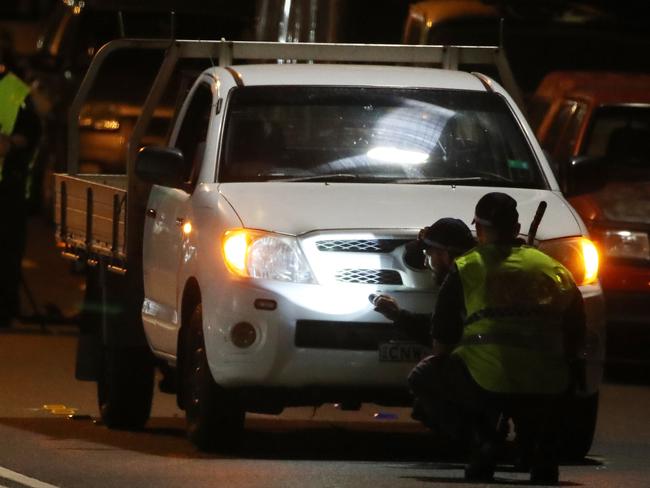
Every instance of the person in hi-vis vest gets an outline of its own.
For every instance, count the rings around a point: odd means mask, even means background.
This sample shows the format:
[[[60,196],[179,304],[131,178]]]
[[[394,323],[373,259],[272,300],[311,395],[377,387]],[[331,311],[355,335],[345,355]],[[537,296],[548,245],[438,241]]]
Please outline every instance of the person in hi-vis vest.
[[[30,87],[20,78],[11,62],[11,53],[7,44],[0,45],[0,219],[3,225],[3,230],[0,234],[0,327],[9,327],[20,312],[20,287],[22,279],[21,263],[24,252],[26,238],[27,204],[27,188],[36,150],[39,144],[41,133],[40,120],[35,110],[30,97]]]
[[[466,480],[486,482],[493,479],[500,448],[505,438],[502,417],[506,413],[513,418],[525,465],[534,483],[558,483],[558,421],[562,402],[581,379],[573,372],[585,334],[585,316],[583,300],[570,272],[560,263],[533,247],[526,246],[517,238],[520,228],[516,201],[506,193],[492,192],[483,196],[476,205],[474,222],[479,245],[456,259],[440,290],[432,318],[433,352],[444,359],[438,362],[437,374],[420,375],[415,368],[409,377],[409,386],[416,396],[429,399],[440,407],[440,423],[469,431],[456,433],[469,442],[470,459],[465,471]]]

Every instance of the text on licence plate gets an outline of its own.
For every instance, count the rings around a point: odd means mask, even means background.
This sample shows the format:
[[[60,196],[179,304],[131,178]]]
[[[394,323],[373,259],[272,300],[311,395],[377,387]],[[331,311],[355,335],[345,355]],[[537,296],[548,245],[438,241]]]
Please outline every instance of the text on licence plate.
[[[396,362],[416,362],[425,357],[431,354],[431,349],[425,346],[416,343],[404,342],[394,342],[389,343],[383,343],[379,345],[379,361]]]

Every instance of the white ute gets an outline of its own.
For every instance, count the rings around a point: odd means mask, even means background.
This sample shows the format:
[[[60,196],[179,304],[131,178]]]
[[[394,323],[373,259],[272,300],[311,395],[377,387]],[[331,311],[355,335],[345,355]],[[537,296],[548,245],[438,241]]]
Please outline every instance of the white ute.
[[[381,66],[381,46],[276,45],[272,43],[178,42],[176,57],[209,50],[221,62],[198,76],[179,111],[166,147],[145,147],[136,155],[133,140],[127,185],[152,183],[146,202],[129,202],[129,209],[142,217],[127,217],[127,242],[135,221],[144,222],[141,261],[127,259],[129,245],[112,234],[125,248],[123,263],[96,257],[117,272],[142,268],[143,292],[141,316],[148,345],[173,382],[180,406],[187,411],[189,437],[201,448],[226,447],[242,432],[245,411],[280,413],[285,406],[338,402],[352,408],[366,402],[395,405],[409,405],[405,379],[415,362],[427,352],[399,333],[367,300],[371,293],[386,293],[411,311],[430,312],[438,292],[429,271],[405,262],[405,244],[438,218],[452,216],[471,224],[475,203],[488,191],[503,191],[517,199],[522,229],[528,229],[540,202],[548,203],[534,243],[564,263],[574,274],[585,299],[588,323],[586,388],[567,413],[567,443],[576,457],[587,453],[593,436],[604,353],[602,294],[585,225],[563,197],[546,159],[520,110],[502,86],[480,74],[426,67]],[[449,52],[440,47],[383,46],[386,63],[421,62],[420,54],[447,64]],[[74,243],[88,242],[87,235],[74,241],[68,202],[58,204],[59,241],[69,255],[90,257]],[[257,48],[272,49],[257,57],[317,60],[309,63],[230,64],[238,50]],[[73,181],[84,181],[83,175],[59,175],[58,184],[70,185],[62,194],[68,199]],[[134,391],[133,379],[110,380],[98,373],[98,383],[112,381],[125,391]],[[371,61],[375,64],[323,64],[321,60]],[[454,56],[472,55],[478,48],[456,48]],[[153,109],[145,107],[135,138]],[[151,93],[165,80],[164,65]],[[88,218],[79,220],[81,235],[87,228]]]

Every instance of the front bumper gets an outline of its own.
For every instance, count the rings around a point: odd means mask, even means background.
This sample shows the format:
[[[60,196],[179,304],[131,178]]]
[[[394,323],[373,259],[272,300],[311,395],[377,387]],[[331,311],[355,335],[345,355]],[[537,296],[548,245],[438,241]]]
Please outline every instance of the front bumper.
[[[650,292],[626,292],[605,290],[605,296],[607,312],[607,363],[627,363],[650,362]]]
[[[602,290],[599,284],[579,287],[583,296],[586,319],[586,336],[584,352],[584,356],[586,367],[586,394],[592,394],[598,391],[603,378],[606,349],[606,320],[604,299]]]
[[[276,392],[286,392],[294,404],[310,404],[309,399],[318,396],[336,402],[336,392],[345,392],[346,401],[371,401],[380,397],[407,398],[407,377],[418,358],[398,358],[394,361],[381,360],[378,344],[407,339],[390,322],[374,311],[367,298],[370,293],[388,293],[396,299],[402,308],[421,313],[431,313],[436,295],[430,291],[408,291],[386,290],[373,285],[327,286],[243,280],[232,282],[217,293],[204,294],[204,309],[211,312],[204,315],[205,338],[209,365],[215,381],[225,387],[254,390],[270,389]],[[587,362],[587,392],[592,393],[598,390],[602,378],[605,340],[603,296],[599,285],[582,288],[587,314],[588,329]],[[237,348],[230,339],[230,331],[238,322],[247,322],[255,328],[257,339],[246,349]],[[258,310],[253,306],[257,299],[274,300],[277,304],[274,310]],[[309,325],[307,336],[299,327]]]
[[[604,292],[606,304],[607,316],[607,320],[608,324],[633,324],[641,326],[645,325],[650,331],[650,291],[646,292],[642,292],[611,290],[605,289]]]
[[[206,348],[211,371],[216,382],[226,387],[247,388],[266,388],[275,391],[291,390],[294,397],[303,391],[306,399],[318,396],[334,402],[337,392],[345,392],[345,400],[366,402],[383,396],[408,398],[406,378],[418,359],[389,361],[380,360],[378,344],[409,339],[373,309],[367,298],[370,293],[385,292],[373,285],[325,286],[241,280],[230,284],[209,298],[204,295],[205,309],[212,312],[204,316]],[[431,292],[418,291],[398,292],[393,289],[391,293],[405,309],[426,313],[432,311],[434,296]],[[237,348],[230,339],[231,327],[240,322],[247,322],[255,328],[257,338],[251,346],[245,349]],[[276,310],[260,310],[253,307],[256,299],[274,300],[277,304]],[[293,404],[300,404],[300,398],[294,398]]]

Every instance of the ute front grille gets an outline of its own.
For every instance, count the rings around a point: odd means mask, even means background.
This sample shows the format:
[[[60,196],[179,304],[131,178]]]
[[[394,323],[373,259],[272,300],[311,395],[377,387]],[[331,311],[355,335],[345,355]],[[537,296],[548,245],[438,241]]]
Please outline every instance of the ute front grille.
[[[342,282],[358,284],[389,285],[400,285],[404,283],[399,272],[393,270],[377,269],[343,269],[336,272],[336,280]]]
[[[348,252],[371,253],[387,253],[391,252],[398,247],[410,241],[409,240],[399,239],[357,239],[355,240],[325,240],[317,242],[317,250],[324,252]]]

